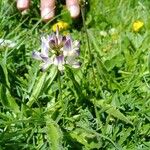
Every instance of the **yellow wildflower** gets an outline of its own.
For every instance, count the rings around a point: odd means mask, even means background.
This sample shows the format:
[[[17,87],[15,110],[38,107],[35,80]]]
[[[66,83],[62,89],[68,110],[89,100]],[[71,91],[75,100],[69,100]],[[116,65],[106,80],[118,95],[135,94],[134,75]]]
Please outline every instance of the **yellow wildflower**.
[[[132,28],[134,32],[138,32],[144,25],[145,24],[141,21],[138,20],[134,22]]]
[[[63,21],[60,21],[58,22],[52,26],[52,29],[55,33],[57,29],[58,26],[59,30],[60,31],[67,30],[69,28],[69,24]]]

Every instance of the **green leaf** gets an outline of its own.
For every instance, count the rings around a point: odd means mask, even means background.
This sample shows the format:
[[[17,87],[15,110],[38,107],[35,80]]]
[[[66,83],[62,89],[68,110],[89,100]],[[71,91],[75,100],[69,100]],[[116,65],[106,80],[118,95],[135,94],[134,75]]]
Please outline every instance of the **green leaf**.
[[[62,133],[58,125],[53,121],[48,118],[47,118],[48,120],[46,124],[46,132],[49,144],[50,144],[52,150],[58,150],[62,149],[62,144],[61,146],[62,140]]]
[[[33,91],[30,97],[28,102],[27,103],[27,104],[30,108],[32,105],[37,99],[42,89],[43,88],[47,73],[45,71],[42,75],[41,73],[41,77],[40,75],[37,81],[37,82],[33,88]]]
[[[100,58],[96,58],[96,62],[97,66],[96,64],[97,70],[99,75],[103,80],[104,81],[107,83],[108,87],[110,86],[110,88],[115,89],[116,89],[120,90],[121,88],[117,81],[111,76],[103,62],[102,62]]]
[[[45,92],[42,90],[46,87],[45,86],[47,87],[50,86],[50,85],[54,79],[57,74],[57,69],[56,67],[52,67],[51,70],[50,74],[48,75],[47,76],[47,72],[42,73],[37,80],[37,82],[33,88],[33,90],[30,97],[28,102],[27,103],[28,106],[31,107],[33,103],[37,100],[41,92]]]
[[[3,85],[1,85],[0,90],[0,98],[3,105],[3,106],[12,110],[17,113],[20,112],[19,107],[15,100],[11,95],[8,89]]]
[[[84,145],[86,149],[92,149],[97,148],[97,149],[101,148],[102,144],[101,141],[98,140],[96,135],[92,133],[91,133],[79,128],[75,129],[74,131],[70,132],[70,136],[78,142]]]
[[[122,54],[120,54],[116,56],[109,60],[107,60],[105,61],[105,65],[108,70],[109,71],[110,71],[116,66],[117,67],[121,67],[124,61],[124,58]]]
[[[96,101],[97,108],[98,107],[99,107],[103,109],[106,113],[114,117],[127,123],[132,124],[132,122],[123,114],[113,106],[109,104],[107,104],[103,101],[105,100],[98,100],[100,101]]]
[[[68,77],[69,77],[73,84],[73,88],[72,89],[74,92],[74,94],[75,92],[78,97],[82,97],[83,98],[82,90],[79,84],[76,80],[74,76],[73,72],[70,68],[66,66],[66,72]]]
[[[1,62],[0,66],[0,70],[1,74],[0,81],[1,82],[7,86],[8,87],[10,87],[10,84],[8,78],[8,72],[5,64],[3,63],[5,62]]]
[[[121,133],[120,134],[120,138],[118,143],[121,145],[124,143],[122,142],[126,142],[125,141],[130,135],[133,129],[131,128],[127,128],[129,129],[123,129]]]

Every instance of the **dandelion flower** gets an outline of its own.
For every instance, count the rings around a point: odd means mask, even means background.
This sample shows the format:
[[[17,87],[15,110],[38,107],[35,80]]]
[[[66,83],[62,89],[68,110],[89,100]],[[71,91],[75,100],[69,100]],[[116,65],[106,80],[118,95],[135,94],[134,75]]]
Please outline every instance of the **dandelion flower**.
[[[132,28],[134,32],[138,32],[144,25],[145,24],[141,21],[138,20],[134,22]]]
[[[33,51],[32,56],[35,59],[39,60],[43,62],[41,68],[42,71],[44,71],[51,65],[56,65],[60,71],[63,71],[64,69],[64,65],[66,64],[70,65],[74,68],[78,68],[80,67],[80,63],[78,62],[77,58],[79,55],[79,48],[80,46],[79,41],[75,40],[74,42],[71,37],[72,36],[64,36],[60,35],[58,29],[60,28],[57,28],[56,33],[54,33],[48,36],[42,37],[41,38],[41,52],[35,51]]]
[[[59,21],[59,22],[53,25],[52,28],[53,31],[56,32],[58,26],[59,30],[59,31],[66,30],[69,28],[69,24],[63,21]]]

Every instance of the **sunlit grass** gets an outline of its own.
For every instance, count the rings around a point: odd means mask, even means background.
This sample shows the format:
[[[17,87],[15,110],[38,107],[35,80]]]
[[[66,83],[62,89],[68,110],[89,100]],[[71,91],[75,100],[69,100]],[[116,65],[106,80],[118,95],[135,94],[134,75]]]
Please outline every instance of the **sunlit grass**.
[[[16,44],[12,47],[8,44],[0,44],[0,142],[0,149],[4,150],[13,149],[11,150],[30,149],[49,149],[56,150],[63,149],[78,150],[82,149],[131,150],[149,150],[150,146],[149,138],[150,134],[150,108],[150,56],[149,52],[150,32],[149,18],[150,8],[150,4],[148,0],[120,1],[112,1],[107,0],[103,1],[96,0],[90,1],[85,10],[83,9],[82,17],[78,20],[72,21],[64,7],[59,6],[60,14],[55,17],[51,22],[43,23],[40,18],[39,13],[38,2],[34,1],[31,6],[31,10],[26,14],[22,16],[15,8],[15,2],[11,3],[7,0],[2,0],[0,3],[0,39],[9,40]],[[67,66],[66,67],[63,74],[59,74],[56,68],[52,66],[45,72],[40,72],[39,63],[31,57],[33,50],[40,51],[40,40],[41,36],[52,32],[52,25],[61,20],[69,23],[69,29],[65,32],[71,34],[74,39],[81,41],[80,57],[81,65],[80,69],[73,69]],[[133,23],[138,20],[143,21],[143,26],[136,32],[133,31]]]

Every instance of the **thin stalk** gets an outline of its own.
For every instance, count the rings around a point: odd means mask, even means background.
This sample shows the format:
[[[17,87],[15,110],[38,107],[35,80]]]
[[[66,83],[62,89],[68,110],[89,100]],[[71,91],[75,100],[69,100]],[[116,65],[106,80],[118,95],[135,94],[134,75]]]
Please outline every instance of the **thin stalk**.
[[[61,73],[62,72],[58,71],[58,82],[59,90],[59,94],[61,102],[62,102],[62,94],[61,81]]]
[[[65,102],[65,104],[62,96],[62,85],[61,76],[61,72],[58,72],[58,79],[59,93],[59,98],[57,99],[59,99],[61,104],[62,110],[58,116],[55,121],[57,122],[55,123],[58,123],[65,111],[67,107],[68,103],[68,101]]]
[[[88,49],[89,59],[89,63],[91,64],[93,77],[94,83],[96,85],[97,85],[96,78],[93,65],[92,64],[92,55],[91,50],[89,37],[87,29],[85,22],[84,8],[83,7],[85,6],[81,5],[81,14],[83,22],[83,25],[86,36]],[[102,125],[101,124],[98,112],[96,105],[96,99],[94,99],[94,108],[97,120],[98,124],[97,122],[97,127],[98,129],[100,125],[100,129]]]

